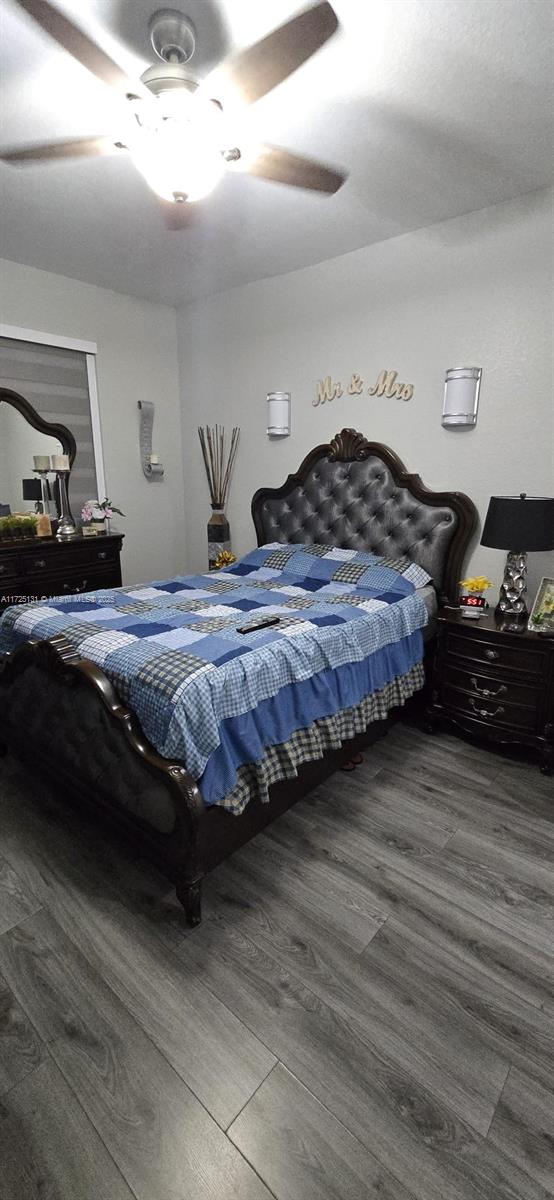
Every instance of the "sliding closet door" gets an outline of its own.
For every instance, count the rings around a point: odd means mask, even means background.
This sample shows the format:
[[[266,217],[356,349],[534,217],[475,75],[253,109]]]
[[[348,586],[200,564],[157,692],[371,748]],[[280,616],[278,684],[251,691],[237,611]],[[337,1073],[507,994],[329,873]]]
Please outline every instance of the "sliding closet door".
[[[8,338],[0,337],[0,386],[9,388],[24,396],[45,420],[64,424],[71,430],[76,442],[77,452],[70,480],[70,502],[74,516],[78,517],[86,500],[99,497],[94,449],[86,354],[82,352]],[[32,430],[30,430],[29,452],[17,467],[22,476],[32,477]],[[9,456],[10,447],[2,446],[0,456]]]

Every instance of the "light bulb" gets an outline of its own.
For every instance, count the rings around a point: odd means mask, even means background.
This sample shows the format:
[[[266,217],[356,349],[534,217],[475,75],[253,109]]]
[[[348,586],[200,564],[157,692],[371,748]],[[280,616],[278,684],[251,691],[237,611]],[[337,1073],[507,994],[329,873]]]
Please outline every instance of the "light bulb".
[[[221,113],[217,105],[203,100],[199,103],[189,92],[179,91],[161,93],[154,106],[150,106],[144,117],[139,116],[128,140],[132,160],[151,188],[163,199],[173,201],[177,195],[185,195],[188,201],[195,201],[210,193],[220,180],[224,172]]]

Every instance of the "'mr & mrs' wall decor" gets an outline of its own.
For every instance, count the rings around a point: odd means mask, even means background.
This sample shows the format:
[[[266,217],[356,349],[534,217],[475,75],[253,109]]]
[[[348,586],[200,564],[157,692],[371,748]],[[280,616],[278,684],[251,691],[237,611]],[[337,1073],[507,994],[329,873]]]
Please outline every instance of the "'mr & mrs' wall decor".
[[[364,380],[359,374],[353,373],[348,384],[345,389],[340,381],[335,382],[329,374],[317,382],[316,395],[311,403],[315,407],[346,395],[360,395],[364,393]],[[379,375],[375,384],[367,388],[367,395],[391,399],[396,398],[407,402],[413,397],[414,385],[401,382],[397,382],[397,372],[393,370],[382,370]]]

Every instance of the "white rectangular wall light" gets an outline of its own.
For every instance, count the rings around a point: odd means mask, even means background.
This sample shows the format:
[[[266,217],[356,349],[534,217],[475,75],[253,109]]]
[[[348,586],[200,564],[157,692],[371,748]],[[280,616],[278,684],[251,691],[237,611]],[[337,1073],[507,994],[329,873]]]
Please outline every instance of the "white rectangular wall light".
[[[281,391],[275,391],[267,394],[267,434],[271,437],[283,437],[290,435],[291,423],[291,394]]]
[[[446,370],[442,420],[442,425],[447,428],[458,426],[472,427],[476,425],[482,372],[481,368],[471,367]]]

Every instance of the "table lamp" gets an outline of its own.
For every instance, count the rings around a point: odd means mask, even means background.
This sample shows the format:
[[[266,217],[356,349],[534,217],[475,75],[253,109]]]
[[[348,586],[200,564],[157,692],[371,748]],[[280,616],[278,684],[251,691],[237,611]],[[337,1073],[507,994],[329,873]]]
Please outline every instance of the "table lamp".
[[[35,501],[35,512],[39,512],[42,499],[42,491],[40,479],[22,479],[22,497],[24,501]]]
[[[508,551],[506,565],[498,603],[495,611],[497,616],[507,617],[517,621],[527,621],[528,613],[525,601],[527,561],[527,553],[554,550],[554,497],[528,497],[524,492],[518,496],[491,496],[481,539],[481,545]]]

